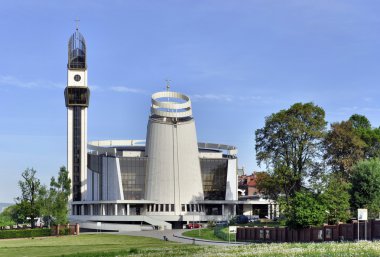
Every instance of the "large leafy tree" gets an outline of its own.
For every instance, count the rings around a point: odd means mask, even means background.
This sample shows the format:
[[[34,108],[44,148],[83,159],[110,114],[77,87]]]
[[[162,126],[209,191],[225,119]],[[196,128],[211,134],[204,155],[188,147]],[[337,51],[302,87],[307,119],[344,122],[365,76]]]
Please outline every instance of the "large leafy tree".
[[[326,150],[325,154],[325,158],[327,162],[331,167],[334,172],[338,174],[343,178],[347,179],[350,177],[351,171],[352,166],[359,160],[364,158],[364,150],[366,146],[365,142],[363,141],[357,133],[353,124],[351,121],[344,121],[339,123],[333,123],[325,139],[324,144]]]
[[[371,129],[371,124],[367,117],[363,116],[365,115],[353,114],[349,119],[349,120],[352,124],[352,126],[356,129]]]
[[[256,175],[256,186],[258,190],[264,197],[268,197],[270,199],[277,200],[278,196],[281,192],[280,188],[277,185],[277,177],[276,179],[273,175],[266,172],[257,172]]]
[[[335,224],[339,222],[343,222],[347,221],[350,217],[350,196],[349,191],[351,187],[351,184],[343,179],[339,176],[335,174],[330,174],[325,177],[326,181],[324,184],[323,192],[319,196],[320,202],[325,206],[327,215],[327,221],[331,224]]]
[[[39,195],[41,187],[40,180],[35,176],[36,170],[27,168],[22,174],[22,178],[18,183],[21,190],[21,196],[16,199],[19,211],[20,216],[22,216],[26,218],[30,218],[31,227],[33,228],[36,226],[34,221],[36,217],[39,217],[41,209],[41,204],[39,200]]]
[[[372,218],[378,217],[380,210],[380,159],[377,158],[375,159],[364,160],[357,163],[353,168],[353,173],[351,179],[352,187],[350,191],[351,195],[351,206],[355,212],[359,208],[368,208],[369,212],[369,217]]]
[[[256,158],[259,165],[265,162],[274,181],[281,191],[286,196],[286,200],[289,201],[289,197],[301,190],[302,186],[308,177],[314,175],[321,167],[321,159],[323,148],[322,141],[325,135],[326,126],[325,113],[322,108],[311,103],[296,103],[286,110],[282,110],[267,117],[263,128],[256,130]]]
[[[364,148],[364,155],[367,159],[368,158],[380,157],[380,129],[378,128],[372,128],[370,122],[365,116],[357,114],[355,114],[351,116],[349,120],[352,124],[356,133],[365,143],[366,144]]]

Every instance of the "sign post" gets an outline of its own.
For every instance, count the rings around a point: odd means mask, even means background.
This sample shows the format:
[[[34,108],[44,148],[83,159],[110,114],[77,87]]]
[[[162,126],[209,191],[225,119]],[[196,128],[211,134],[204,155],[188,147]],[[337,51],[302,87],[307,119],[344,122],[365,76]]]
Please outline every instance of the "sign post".
[[[230,234],[236,234],[237,232],[237,226],[229,226],[229,244],[230,242]],[[236,235],[235,237],[235,243],[236,241]]]
[[[101,230],[101,222],[97,222],[97,228],[100,228],[98,230]],[[100,231],[98,231],[98,232],[99,232]]]
[[[360,222],[361,220],[365,221],[365,233],[364,237],[366,241],[367,238],[367,229],[366,225],[367,227],[368,214],[368,210],[366,209],[358,209],[358,241],[360,240],[359,227]]]

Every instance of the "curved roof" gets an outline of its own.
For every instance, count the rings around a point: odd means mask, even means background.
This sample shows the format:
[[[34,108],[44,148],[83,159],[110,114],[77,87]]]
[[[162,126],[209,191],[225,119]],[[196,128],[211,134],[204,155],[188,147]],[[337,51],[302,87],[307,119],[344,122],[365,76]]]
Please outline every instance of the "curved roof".
[[[77,29],[70,38],[68,44],[68,68],[71,69],[85,69],[87,68],[86,61],[86,43],[84,38],[82,34]]]

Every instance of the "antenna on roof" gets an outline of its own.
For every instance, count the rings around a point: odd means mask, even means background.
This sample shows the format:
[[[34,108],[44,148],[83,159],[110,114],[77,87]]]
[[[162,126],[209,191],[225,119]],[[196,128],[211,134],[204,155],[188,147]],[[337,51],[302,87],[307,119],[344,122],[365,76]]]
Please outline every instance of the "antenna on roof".
[[[170,84],[171,80],[167,79],[165,80],[166,82],[166,90],[169,91],[170,91]]]
[[[79,24],[80,20],[77,18],[76,20],[75,18],[76,25],[76,29],[78,32],[79,28]]]

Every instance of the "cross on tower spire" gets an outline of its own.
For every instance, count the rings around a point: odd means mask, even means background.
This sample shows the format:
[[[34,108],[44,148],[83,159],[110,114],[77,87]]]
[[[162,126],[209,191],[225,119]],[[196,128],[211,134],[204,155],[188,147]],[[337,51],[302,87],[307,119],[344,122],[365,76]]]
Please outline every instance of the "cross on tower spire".
[[[76,30],[79,30],[79,25],[80,19],[76,18],[78,19],[73,20],[76,22]]]

